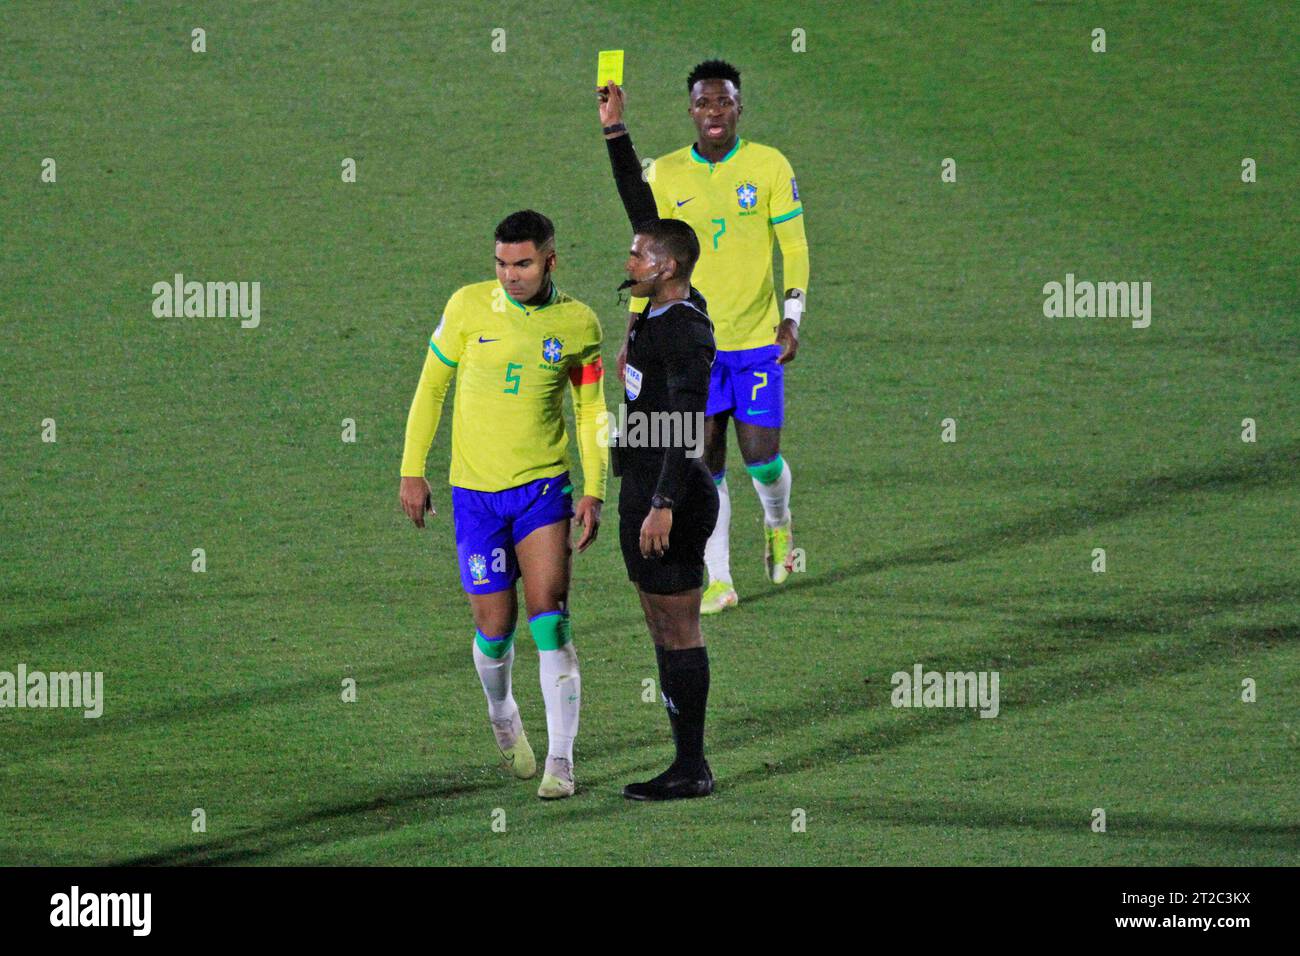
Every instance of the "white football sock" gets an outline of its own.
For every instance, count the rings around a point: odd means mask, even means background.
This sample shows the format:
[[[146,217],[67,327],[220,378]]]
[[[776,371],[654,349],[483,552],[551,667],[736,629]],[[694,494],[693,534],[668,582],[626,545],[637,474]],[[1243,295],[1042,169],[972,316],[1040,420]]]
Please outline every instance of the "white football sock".
[[[581,682],[576,653],[571,642],[556,650],[539,650],[539,675],[545,705],[548,733],[548,757],[560,758],[572,762],[574,740],[578,731],[579,721]]]
[[[789,520],[789,503],[791,487],[791,473],[787,462],[783,461],[781,476],[772,484],[764,484],[756,479],[751,479],[765,511],[765,521],[768,527],[774,527],[783,524]]]
[[[488,701],[488,711],[490,720],[499,722],[509,720],[518,710],[517,704],[512,694],[511,675],[515,652],[513,645],[502,658],[492,658],[482,652],[479,648],[476,640],[473,644],[473,653],[475,665]]]
[[[716,525],[706,544],[705,557],[710,582],[720,580],[728,583],[732,581],[729,563],[729,528],[731,517],[731,504],[725,474],[722,481],[716,484],[719,497],[719,507]]]

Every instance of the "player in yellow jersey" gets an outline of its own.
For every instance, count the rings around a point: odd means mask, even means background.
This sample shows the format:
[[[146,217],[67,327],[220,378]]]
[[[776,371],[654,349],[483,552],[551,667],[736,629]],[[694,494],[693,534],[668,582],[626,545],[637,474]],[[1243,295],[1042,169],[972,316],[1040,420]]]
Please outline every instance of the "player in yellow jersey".
[[[730,499],[725,475],[727,424],[734,421],[740,451],[765,513],[765,568],[773,584],[785,582],[794,561],[790,511],[791,472],[779,449],[784,419],[784,366],[796,357],[809,275],[809,261],[799,189],[789,162],[778,150],[740,138],[736,130],[742,110],[740,73],[727,62],[712,60],[697,65],[687,78],[690,114],[696,126],[696,143],[657,159],[644,175],[653,192],[660,217],[684,220],[694,228],[703,250],[691,280],[707,302],[717,346],[706,413],[704,458],[718,488],[720,503],[717,524],[705,552],[710,581],[703,595],[702,613],[717,613],[739,602],[730,571],[729,549]],[[613,83],[599,91],[610,126],[622,129],[623,90]],[[773,243],[780,242],[783,264],[784,304],[779,312],[773,277]],[[644,306],[645,300],[632,299],[629,329]],[[619,354],[619,375],[625,376],[626,340]]]
[[[402,507],[418,528],[434,507],[424,469],[450,380],[455,377],[450,478],[456,545],[462,583],[475,619],[473,656],[488,702],[489,719],[501,753],[519,778],[532,777],[537,767],[510,687],[517,613],[516,580],[522,576],[529,631],[537,646],[548,733],[548,752],[539,797],[562,798],[574,793],[573,746],[579,723],[580,675],[572,641],[568,601],[571,556],[569,522],[583,529],[575,547],[582,553],[597,537],[606,485],[608,450],[598,437],[604,411],[600,326],[593,310],[556,289],[552,276],[556,261],[554,227],[546,216],[527,209],[506,217],[495,230],[496,280],[464,286],[452,295],[431,338],[407,422],[400,494]],[[562,401],[567,384],[572,396],[584,484],[582,496],[574,509]]]

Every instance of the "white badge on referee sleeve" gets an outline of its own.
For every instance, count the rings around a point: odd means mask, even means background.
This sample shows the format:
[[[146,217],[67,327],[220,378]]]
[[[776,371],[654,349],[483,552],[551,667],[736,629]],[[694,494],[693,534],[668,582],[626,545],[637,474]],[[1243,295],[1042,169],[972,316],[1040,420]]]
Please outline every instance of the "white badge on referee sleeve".
[[[642,385],[642,372],[628,363],[625,367],[625,390],[627,395],[630,400],[635,400],[639,395]]]

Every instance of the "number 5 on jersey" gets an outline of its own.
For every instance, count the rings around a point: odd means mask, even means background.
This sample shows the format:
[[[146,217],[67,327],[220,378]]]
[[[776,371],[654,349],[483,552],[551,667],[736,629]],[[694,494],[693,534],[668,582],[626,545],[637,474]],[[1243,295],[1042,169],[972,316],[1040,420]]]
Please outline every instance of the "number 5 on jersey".
[[[506,381],[512,384],[504,388],[503,392],[511,394],[518,394],[521,383],[521,379],[519,372],[523,366],[517,363],[508,363],[506,371]]]

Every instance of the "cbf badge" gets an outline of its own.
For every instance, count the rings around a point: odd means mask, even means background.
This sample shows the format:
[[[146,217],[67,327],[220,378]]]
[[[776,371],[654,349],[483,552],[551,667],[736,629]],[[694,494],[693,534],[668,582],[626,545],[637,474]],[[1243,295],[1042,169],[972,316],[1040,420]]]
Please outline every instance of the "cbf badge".
[[[486,576],[487,567],[485,558],[479,554],[472,554],[468,560],[468,566],[471,576],[474,585],[482,585],[488,583]]]
[[[746,181],[738,185],[736,189],[738,204],[741,210],[747,212],[753,210],[757,204],[758,200],[758,191],[756,186],[752,182]]]
[[[543,340],[542,347],[542,356],[545,361],[553,364],[559,361],[562,356],[563,348],[563,344],[561,340],[556,337],[549,337]]]
[[[629,364],[625,366],[625,390],[629,400],[635,400],[639,395],[642,385],[642,372],[638,370],[633,366]]]

